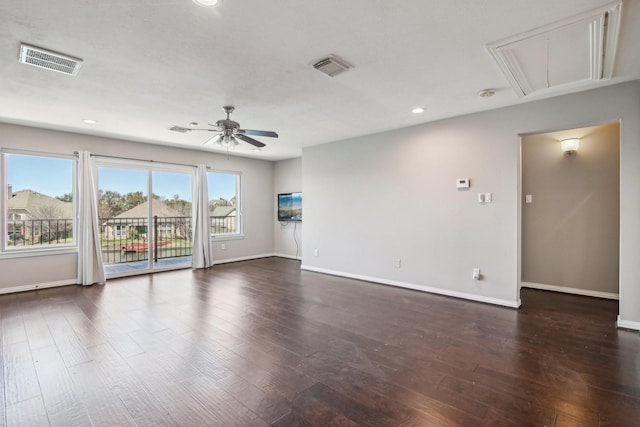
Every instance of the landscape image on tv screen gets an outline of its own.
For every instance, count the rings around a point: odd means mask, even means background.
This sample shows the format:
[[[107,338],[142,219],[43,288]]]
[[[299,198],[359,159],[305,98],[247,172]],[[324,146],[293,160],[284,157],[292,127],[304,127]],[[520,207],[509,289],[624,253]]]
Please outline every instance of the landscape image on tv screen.
[[[278,221],[302,221],[302,193],[292,193],[278,194]]]

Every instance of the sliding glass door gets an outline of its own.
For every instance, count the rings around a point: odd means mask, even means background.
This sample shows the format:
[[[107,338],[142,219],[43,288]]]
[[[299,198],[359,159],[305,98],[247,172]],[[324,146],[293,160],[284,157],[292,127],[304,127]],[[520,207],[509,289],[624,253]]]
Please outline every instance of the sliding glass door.
[[[152,233],[154,237],[153,252],[153,267],[157,269],[191,265],[192,241],[192,186],[193,173],[189,174],[177,172],[153,170],[152,177],[153,199],[151,217]]]
[[[99,215],[101,227],[101,248],[107,276],[114,277],[170,269],[187,267],[191,265],[191,218],[193,169],[188,167],[160,166],[143,162],[129,162],[104,159],[98,162]]]

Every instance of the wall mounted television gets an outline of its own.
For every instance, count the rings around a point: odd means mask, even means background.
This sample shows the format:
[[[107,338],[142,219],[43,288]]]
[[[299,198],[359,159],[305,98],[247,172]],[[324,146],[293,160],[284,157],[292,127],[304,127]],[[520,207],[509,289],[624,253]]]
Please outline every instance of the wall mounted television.
[[[278,221],[284,222],[289,221],[302,221],[302,193],[298,192],[292,193],[284,193],[278,194],[277,198],[278,208],[277,213],[278,217]]]

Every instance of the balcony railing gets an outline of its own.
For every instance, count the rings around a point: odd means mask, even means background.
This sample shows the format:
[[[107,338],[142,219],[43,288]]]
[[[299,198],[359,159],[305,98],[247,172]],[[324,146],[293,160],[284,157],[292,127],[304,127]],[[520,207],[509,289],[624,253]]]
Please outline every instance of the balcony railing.
[[[153,217],[150,228],[147,218],[101,218],[101,245],[104,264],[112,264],[132,262],[147,260],[150,252],[154,260],[190,256],[192,252],[192,233],[190,217]]]
[[[7,224],[7,246],[39,246],[69,244],[73,243],[73,219],[30,219],[28,220],[9,220]]]
[[[231,234],[237,232],[236,221],[236,216],[228,216],[226,217],[210,217],[210,234]]]
[[[147,218],[100,218],[100,237],[102,253],[105,264],[114,264],[147,260],[150,246],[153,260],[190,256],[192,252],[192,217],[153,217],[150,229]],[[38,246],[68,244],[73,244],[73,219],[30,219],[28,220],[10,220],[7,224],[7,246]],[[210,217],[210,234],[232,234],[237,232],[236,216]]]
[[[192,256],[192,217],[153,217],[150,230],[147,218],[101,218],[101,244],[104,264],[115,264],[148,260],[150,250],[154,261],[162,259]],[[236,217],[210,217],[210,233],[215,234],[236,233]]]

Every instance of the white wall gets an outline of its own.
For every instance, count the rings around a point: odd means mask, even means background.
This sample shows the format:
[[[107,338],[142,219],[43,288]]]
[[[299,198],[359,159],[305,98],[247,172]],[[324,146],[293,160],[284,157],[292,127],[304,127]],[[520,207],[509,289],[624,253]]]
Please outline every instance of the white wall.
[[[640,255],[640,83],[636,81],[599,89],[441,121],[399,130],[307,148],[303,150],[304,214],[303,268],[353,276],[508,305],[517,305],[519,297],[519,161],[519,135],[621,121],[620,318],[621,322],[640,322],[640,264],[636,261]],[[455,178],[472,178],[472,189],[467,192],[455,190]],[[478,192],[493,192],[493,203],[482,206],[476,202]],[[472,281],[472,267],[482,268],[483,281]],[[401,259],[401,268],[394,267],[395,259]]]
[[[273,200],[274,222],[274,252],[279,256],[301,259],[302,253],[302,229],[304,221],[304,205],[303,208],[303,222],[295,222],[281,223],[277,221],[277,203],[276,198],[278,193],[283,193],[298,192],[302,191],[302,158],[295,158],[286,160],[279,161],[274,164],[274,195]],[[303,206],[305,201],[303,193]]]
[[[70,155],[77,150],[87,150],[95,154],[191,165],[202,163],[215,169],[242,172],[242,207],[244,214],[244,239],[224,241],[226,248],[223,252],[218,242],[214,242],[214,257],[216,262],[233,259],[273,254],[273,162],[237,157],[227,157],[223,155],[198,151],[132,142],[0,123],[0,148],[37,151]],[[69,282],[75,282],[77,255],[73,253],[68,255],[42,256],[31,256],[24,258],[8,258],[0,255],[0,289],[25,285]]]

